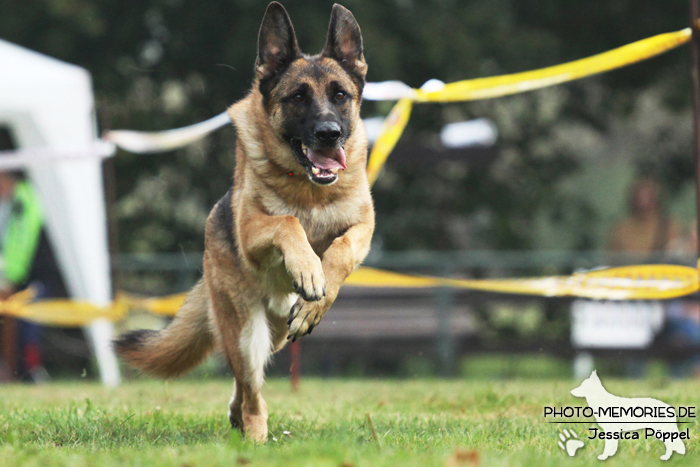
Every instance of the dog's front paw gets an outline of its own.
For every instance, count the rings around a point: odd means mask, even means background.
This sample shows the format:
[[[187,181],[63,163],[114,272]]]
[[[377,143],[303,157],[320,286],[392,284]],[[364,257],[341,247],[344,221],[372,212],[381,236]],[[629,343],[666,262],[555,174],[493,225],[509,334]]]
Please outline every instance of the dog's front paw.
[[[311,301],[317,301],[321,299],[325,296],[325,279],[321,261],[317,255],[312,252],[305,254],[291,254],[285,255],[285,265],[291,279],[294,291],[300,295],[304,300]]]
[[[311,333],[314,328],[320,321],[324,313],[324,311],[318,301],[314,302],[309,302],[299,298],[292,307],[288,321],[289,331],[288,339],[292,339],[293,343],[298,338]]]

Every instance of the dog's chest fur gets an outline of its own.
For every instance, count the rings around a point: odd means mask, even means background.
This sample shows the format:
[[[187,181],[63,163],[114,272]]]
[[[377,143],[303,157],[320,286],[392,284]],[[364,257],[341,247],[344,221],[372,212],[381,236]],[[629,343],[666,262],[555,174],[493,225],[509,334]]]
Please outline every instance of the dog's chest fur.
[[[355,202],[342,198],[324,205],[312,206],[296,208],[280,199],[269,201],[266,207],[272,215],[290,215],[297,218],[306,232],[308,240],[313,249],[320,255],[328,248],[334,239],[350,227],[360,221],[360,215]]]

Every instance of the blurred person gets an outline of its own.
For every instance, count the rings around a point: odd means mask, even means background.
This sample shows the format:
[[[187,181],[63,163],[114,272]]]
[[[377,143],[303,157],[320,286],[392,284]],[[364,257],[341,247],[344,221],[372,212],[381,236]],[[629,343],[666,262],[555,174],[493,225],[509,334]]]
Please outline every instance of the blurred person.
[[[630,190],[628,201],[629,216],[616,224],[613,229],[609,241],[609,248],[610,252],[629,253],[640,253],[652,256],[662,255],[675,245],[680,239],[680,229],[677,223],[671,219],[661,203],[661,192],[659,184],[654,179],[643,177],[634,182]]]
[[[613,227],[609,240],[608,250],[615,253],[633,254],[647,257],[642,259],[634,259],[640,263],[657,263],[662,258],[668,255],[670,250],[676,250],[681,237],[679,226],[668,214],[662,202],[661,187],[657,181],[649,177],[640,177],[633,182],[628,193],[628,216],[620,221]],[[633,358],[628,361],[628,373],[634,377],[642,377],[645,371],[645,364],[641,359]],[[647,301],[636,304],[639,313],[646,313],[649,320],[653,321],[653,304]],[[657,335],[657,339],[663,335],[663,331],[654,331]]]
[[[65,289],[43,227],[43,214],[38,196],[30,184],[20,172],[0,172],[0,299],[5,300],[14,293],[29,286],[35,289],[37,298],[65,296]],[[17,377],[23,380],[38,382],[46,380],[48,375],[42,364],[41,339],[41,327],[31,322],[4,317],[3,341],[4,367],[10,371],[9,379]]]
[[[630,215],[615,226],[611,234],[609,248],[612,252],[646,254],[647,258],[645,262],[658,262],[663,258],[677,257],[681,252],[695,251],[694,247],[689,249],[687,242],[682,235],[679,225],[668,215],[661,201],[661,188],[654,179],[643,177],[634,182],[629,193],[629,207]],[[663,345],[683,346],[700,344],[700,320],[697,315],[698,309],[694,301],[681,299],[664,302],[665,320],[663,328],[654,341]],[[697,372],[700,360],[696,357],[669,360],[672,377],[680,377]],[[630,363],[630,372],[640,377],[644,370],[642,362],[635,360]]]
[[[29,269],[32,265],[42,223],[42,215],[38,200],[31,188],[18,172],[0,172],[0,299],[6,300],[14,293],[23,288],[28,278]],[[12,372],[10,379],[17,375],[24,376],[26,372],[41,373],[41,357],[38,326],[25,321],[6,318],[3,332],[6,367]]]

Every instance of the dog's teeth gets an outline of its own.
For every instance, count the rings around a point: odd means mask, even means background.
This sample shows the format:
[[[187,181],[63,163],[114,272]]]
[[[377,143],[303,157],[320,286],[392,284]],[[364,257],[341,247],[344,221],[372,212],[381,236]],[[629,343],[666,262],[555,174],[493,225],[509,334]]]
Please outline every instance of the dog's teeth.
[[[312,172],[314,175],[318,175],[320,173],[320,169],[319,169],[315,167],[312,168]]]
[[[301,146],[302,150],[305,155],[307,155],[308,151],[308,147],[302,143]]]
[[[339,169],[337,168],[334,168],[330,169],[333,174],[337,174]]]

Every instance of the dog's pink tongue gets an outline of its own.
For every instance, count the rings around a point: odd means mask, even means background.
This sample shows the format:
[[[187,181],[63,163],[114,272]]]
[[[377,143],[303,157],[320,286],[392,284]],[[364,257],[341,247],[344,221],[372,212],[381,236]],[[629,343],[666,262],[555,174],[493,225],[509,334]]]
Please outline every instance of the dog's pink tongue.
[[[311,149],[308,149],[307,157],[317,168],[326,170],[335,169],[346,169],[346,157],[344,149],[342,148],[332,148],[315,150]]]

